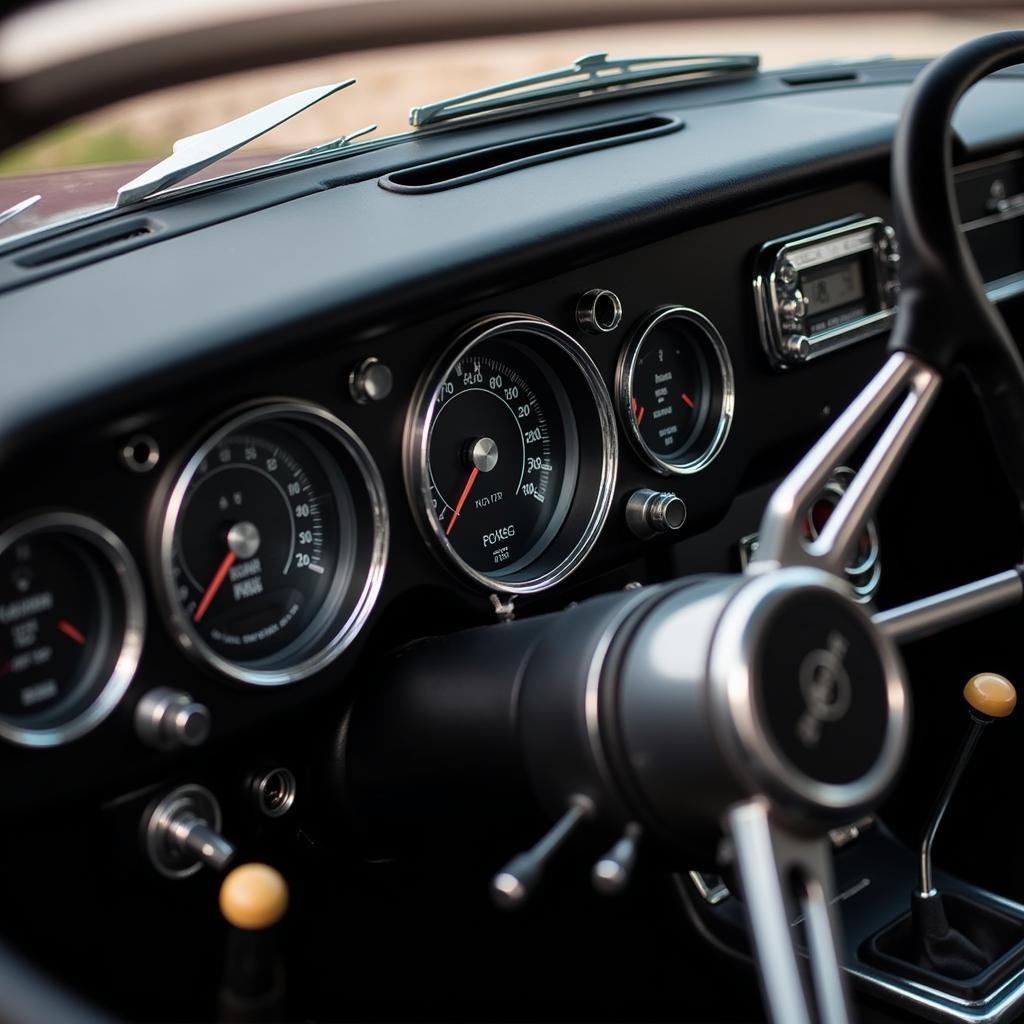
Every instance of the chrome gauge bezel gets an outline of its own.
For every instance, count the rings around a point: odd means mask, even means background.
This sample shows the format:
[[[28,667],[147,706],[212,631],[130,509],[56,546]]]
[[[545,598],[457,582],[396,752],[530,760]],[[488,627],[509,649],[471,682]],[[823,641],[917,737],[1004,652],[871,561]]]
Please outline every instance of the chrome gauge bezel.
[[[112,646],[117,652],[112,671],[89,704],[67,721],[40,728],[17,725],[0,717],[0,739],[25,747],[46,748],[66,744],[93,730],[109,716],[125,695],[138,668],[144,642],[146,622],[146,604],[143,583],[135,562],[128,549],[116,534],[91,517],[70,511],[53,511],[30,516],[18,522],[0,534],[0,555],[17,542],[39,534],[55,534],[73,538],[78,542],[86,544],[109,565],[118,588],[123,610],[120,641],[112,640]]]
[[[214,431],[204,431],[205,440],[191,449],[192,454],[172,472],[162,500],[157,501],[155,556],[160,607],[175,642],[190,658],[236,682],[252,686],[273,687],[296,683],[321,671],[343,653],[359,633],[373,609],[382,585],[389,543],[389,519],[383,482],[374,460],[361,440],[346,424],[323,407],[303,400],[279,398],[248,404],[233,411]],[[369,508],[372,537],[366,552],[367,538],[357,538],[357,559],[365,555],[366,572],[348,583],[361,589],[345,617],[325,629],[313,652],[295,664],[282,667],[258,668],[235,662],[211,648],[182,609],[176,591],[173,562],[175,538],[185,496],[202,462],[229,436],[259,424],[269,423],[298,424],[323,438],[343,451],[359,474]],[[348,480],[357,503],[363,500],[352,480]],[[324,466],[326,470],[344,472],[342,466]]]
[[[468,326],[428,373],[421,378],[411,403],[405,429],[403,462],[406,486],[415,517],[425,537],[446,564],[477,585],[499,594],[533,594],[554,586],[575,570],[593,547],[607,519],[614,495],[618,454],[613,405],[600,372],[585,349],[573,337],[547,321],[529,314],[509,313],[487,317]],[[537,357],[549,362],[544,346],[550,346],[578,371],[587,394],[593,398],[596,424],[601,440],[601,470],[596,492],[589,495],[574,494],[563,525],[586,503],[590,511],[582,528],[566,547],[563,529],[530,565],[537,570],[530,575],[526,568],[514,574],[514,578],[490,575],[473,568],[459,555],[444,533],[434,511],[430,486],[429,447],[438,390],[457,365],[471,350],[496,338],[515,334],[531,336],[538,341]]]
[[[689,475],[702,471],[716,458],[723,448],[731,428],[735,410],[735,380],[731,359],[722,336],[712,322],[697,310],[687,307],[675,305],[661,307],[652,313],[629,340],[621,352],[616,373],[616,390],[619,418],[634,449],[649,466],[664,475]],[[721,406],[717,424],[709,443],[700,451],[682,461],[673,461],[662,458],[647,445],[632,413],[633,387],[636,364],[643,346],[654,329],[669,319],[683,319],[702,333],[709,346],[721,373]]]

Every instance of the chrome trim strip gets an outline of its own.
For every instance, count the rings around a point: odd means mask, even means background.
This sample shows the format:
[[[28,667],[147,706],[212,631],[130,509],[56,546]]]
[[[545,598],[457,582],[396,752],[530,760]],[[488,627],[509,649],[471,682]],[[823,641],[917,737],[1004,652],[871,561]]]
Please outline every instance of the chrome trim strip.
[[[600,372],[583,346],[567,333],[541,318],[525,313],[495,314],[476,322],[463,331],[441,359],[421,378],[409,407],[403,446],[403,465],[407,492],[418,524],[429,543],[459,571],[478,585],[499,593],[513,594],[534,593],[551,587],[572,573],[593,547],[607,519],[613,499],[618,459],[618,446],[613,406]],[[535,576],[517,580],[490,576],[473,568],[458,555],[438,523],[431,496],[429,465],[429,443],[438,390],[460,360],[475,347],[493,338],[511,332],[530,333],[558,347],[579,370],[594,400],[602,442],[602,467],[598,493],[594,495],[591,515],[581,535],[568,552],[554,567]],[[540,560],[555,541],[554,537],[546,550],[536,556]]]
[[[961,231],[970,232],[991,225],[1016,219],[1024,215],[1024,205],[1016,205],[1007,209],[993,213],[977,219],[961,224]]]
[[[370,615],[382,585],[389,544],[389,521],[384,484],[371,455],[355,432],[326,409],[304,400],[280,398],[243,406],[229,415],[226,421],[202,442],[173,479],[170,491],[160,510],[155,555],[159,583],[155,590],[172,635],[185,654],[240,683],[258,686],[280,686],[303,680],[328,666],[352,643]],[[228,436],[256,423],[277,420],[295,422],[326,434],[344,449],[360,474],[370,508],[373,537],[361,542],[370,544],[367,574],[363,581],[353,578],[350,585],[363,587],[347,617],[313,654],[294,666],[275,669],[255,669],[233,662],[209,647],[182,609],[177,597],[173,571],[173,553],[177,525],[185,495],[198,467],[211,451]],[[329,474],[333,468],[345,471],[333,465],[325,468]],[[364,497],[356,493],[352,496],[357,502]]]
[[[1018,570],[1010,570],[891,609],[873,615],[873,622],[896,643],[908,643],[928,636],[947,628],[1020,603],[1024,600],[1024,583]]]
[[[661,307],[650,316],[622,350],[617,366],[615,387],[619,416],[625,431],[637,453],[653,468],[663,475],[687,475],[696,473],[707,467],[722,450],[730,431],[735,410],[735,379],[730,355],[721,334],[708,318],[695,309],[678,305]],[[633,383],[637,359],[643,346],[651,332],[663,321],[675,318],[682,319],[693,325],[707,340],[717,360],[721,373],[722,396],[718,422],[713,437],[704,450],[684,461],[672,462],[662,458],[652,451],[643,439],[632,411]]]
[[[123,635],[118,645],[120,649],[113,671],[91,704],[71,720],[56,726],[35,729],[13,724],[0,718],[0,738],[22,746],[41,748],[65,744],[87,733],[108,717],[126,693],[140,662],[146,626],[146,599],[141,577],[129,550],[114,533],[92,518],[74,512],[51,512],[32,516],[20,521],[0,535],[0,553],[27,537],[44,533],[67,534],[87,543],[110,564],[119,583],[124,607]]]

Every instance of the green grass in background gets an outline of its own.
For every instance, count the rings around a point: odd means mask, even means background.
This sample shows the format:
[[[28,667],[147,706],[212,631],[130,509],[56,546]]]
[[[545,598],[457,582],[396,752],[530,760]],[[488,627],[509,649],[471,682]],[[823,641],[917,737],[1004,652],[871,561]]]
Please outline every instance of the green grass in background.
[[[108,164],[139,160],[156,160],[170,154],[171,142],[164,144],[135,136],[123,128],[97,128],[71,124],[43,134],[0,157],[0,175],[14,175],[91,165]]]

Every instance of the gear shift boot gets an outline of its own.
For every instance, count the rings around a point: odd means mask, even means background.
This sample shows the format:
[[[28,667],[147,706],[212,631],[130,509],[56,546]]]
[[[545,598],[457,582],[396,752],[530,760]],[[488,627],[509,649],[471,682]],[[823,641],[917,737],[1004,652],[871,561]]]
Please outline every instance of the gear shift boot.
[[[915,981],[968,1001],[982,1000],[1024,965],[1024,920],[988,902],[954,893],[945,893],[925,898],[916,896],[913,911],[902,916],[867,942],[860,952],[862,960],[893,975]]]

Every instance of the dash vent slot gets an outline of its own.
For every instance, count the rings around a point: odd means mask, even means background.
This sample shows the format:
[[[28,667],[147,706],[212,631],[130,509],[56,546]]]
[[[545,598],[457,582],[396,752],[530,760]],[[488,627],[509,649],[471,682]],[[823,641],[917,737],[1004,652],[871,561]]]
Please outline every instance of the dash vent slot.
[[[38,268],[61,261],[82,257],[101,250],[113,248],[156,232],[157,226],[153,221],[137,218],[127,222],[120,220],[93,230],[76,233],[55,243],[38,247],[18,258],[16,262],[23,267]]]
[[[781,81],[785,84],[792,87],[820,85],[858,81],[860,77],[856,71],[843,69],[833,69],[791,73],[781,77]]]
[[[531,137],[396,171],[378,179],[381,187],[394,192],[409,194],[428,193],[454,188],[541,163],[677,131],[684,126],[681,119],[666,115],[648,115]]]

